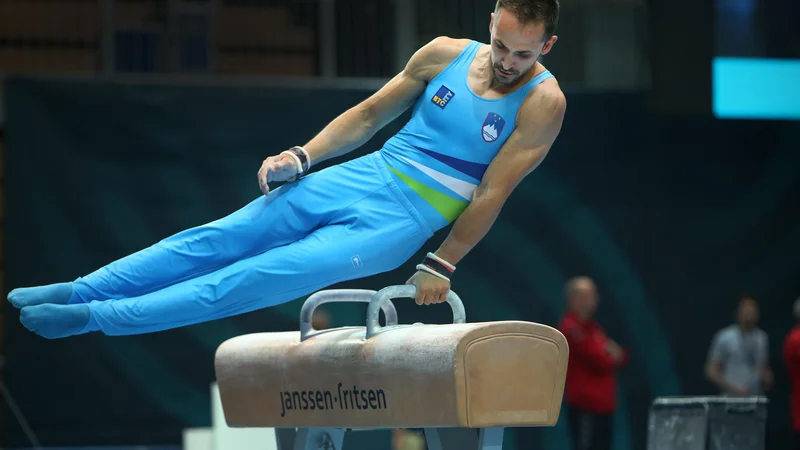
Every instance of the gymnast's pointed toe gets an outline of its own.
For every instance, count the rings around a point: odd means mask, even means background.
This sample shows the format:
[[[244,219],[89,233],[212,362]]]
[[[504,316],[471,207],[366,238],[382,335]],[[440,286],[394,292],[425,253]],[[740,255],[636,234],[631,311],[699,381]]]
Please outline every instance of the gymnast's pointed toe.
[[[20,321],[25,328],[47,339],[57,339],[82,334],[87,327],[91,318],[89,306],[84,304],[76,305],[65,305],[43,304],[42,305],[28,306],[22,308],[20,314]]]
[[[48,285],[14,289],[9,293],[8,298],[9,302],[17,308],[21,309],[27,307],[47,304],[60,305],[66,305],[71,297],[73,289],[71,283],[59,283]]]

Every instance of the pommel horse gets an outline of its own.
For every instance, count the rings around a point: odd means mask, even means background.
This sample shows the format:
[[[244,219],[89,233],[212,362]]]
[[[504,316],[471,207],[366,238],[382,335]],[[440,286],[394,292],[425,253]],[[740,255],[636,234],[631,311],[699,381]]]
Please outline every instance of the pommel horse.
[[[405,428],[424,429],[429,450],[501,450],[504,427],[554,426],[558,420],[563,396],[569,351],[566,339],[558,330],[544,325],[521,321],[467,323],[463,303],[452,290],[446,299],[453,312],[453,324],[420,324],[400,325],[392,299],[415,297],[416,287],[409,285],[387,287],[377,292],[369,290],[322,290],[310,296],[301,307],[299,332],[253,333],[232,338],[220,344],[215,356],[215,370],[224,417],[230,428],[260,427],[296,430],[292,444],[279,436],[278,443],[280,450],[342,450],[345,431]],[[366,325],[322,330],[312,329],[312,314],[319,305],[331,302],[368,302]],[[386,326],[379,325],[379,312],[383,311]]]

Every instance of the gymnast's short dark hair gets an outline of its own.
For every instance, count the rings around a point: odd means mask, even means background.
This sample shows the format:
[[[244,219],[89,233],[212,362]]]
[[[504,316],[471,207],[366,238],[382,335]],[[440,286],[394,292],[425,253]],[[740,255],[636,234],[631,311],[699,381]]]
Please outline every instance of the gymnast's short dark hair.
[[[560,4],[559,0],[497,0],[495,12],[502,8],[512,13],[522,22],[544,23],[545,29],[545,39],[548,39],[554,35],[558,24],[559,18]]]

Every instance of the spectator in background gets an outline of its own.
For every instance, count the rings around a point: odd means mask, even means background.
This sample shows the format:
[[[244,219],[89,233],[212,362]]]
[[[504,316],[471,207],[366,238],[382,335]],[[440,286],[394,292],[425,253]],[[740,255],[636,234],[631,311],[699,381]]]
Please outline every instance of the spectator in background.
[[[707,378],[713,383],[726,395],[741,396],[760,395],[771,387],[773,378],[768,359],[769,354],[768,337],[764,331],[757,327],[759,316],[759,305],[753,297],[744,296],[740,298],[736,312],[736,322],[718,331],[713,337],[705,370]]]
[[[570,349],[565,391],[568,417],[575,450],[606,450],[611,449],[613,422],[613,415],[616,409],[616,370],[627,362],[627,352],[605,334],[601,327],[594,318],[598,303],[597,289],[594,282],[588,277],[574,277],[567,282],[566,291],[568,310],[558,327],[567,339]]]
[[[790,380],[791,392],[791,412],[793,436],[793,449],[800,450],[800,297],[795,301],[793,312],[797,322],[795,326],[789,333],[784,341],[783,350],[783,356]]]

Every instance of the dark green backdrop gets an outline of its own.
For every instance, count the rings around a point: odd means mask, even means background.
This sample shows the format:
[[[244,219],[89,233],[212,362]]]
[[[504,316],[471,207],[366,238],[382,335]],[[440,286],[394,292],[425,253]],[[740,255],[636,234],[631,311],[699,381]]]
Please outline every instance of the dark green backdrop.
[[[800,291],[800,156],[800,127],[797,123],[737,122],[653,116],[637,94],[568,94],[569,107],[563,130],[548,159],[512,196],[493,230],[460,265],[453,286],[465,301],[470,321],[521,319],[555,325],[563,311],[562,286],[569,275],[587,274],[597,279],[602,295],[599,318],[610,334],[631,351],[631,364],[620,374],[620,408],[616,422],[616,450],[645,449],[647,405],[655,396],[715,394],[703,377],[703,362],[712,333],[730,323],[736,295],[747,291],[762,301],[762,326],[769,332],[776,387],[770,394],[770,439],[778,450],[788,434],[788,386],[779,346],[793,323],[789,307]],[[238,87],[132,85],[97,82],[13,79],[7,83],[6,218],[6,289],[69,280],[180,230],[224,216],[259,195],[255,174],[264,157],[306,141],[332,118],[370,94],[366,91]],[[299,301],[235,318],[150,335],[116,338],[92,335],[48,342],[20,327],[17,311],[7,308],[7,384],[45,445],[179,443],[182,428],[209,425],[208,387],[213,378],[213,351],[226,338],[247,332],[297,329]],[[551,430],[519,430],[508,436],[506,448],[564,448],[566,427],[564,420]],[[397,271],[337,287],[379,288],[405,282],[422,253]],[[444,322],[450,318],[446,307],[422,308],[400,303],[400,321]],[[333,326],[362,323],[363,306],[332,306]],[[2,446],[28,445],[20,429],[8,412]],[[377,149],[409,116],[403,115],[352,156]],[[433,250],[445,236],[446,230],[437,234],[424,251]]]

